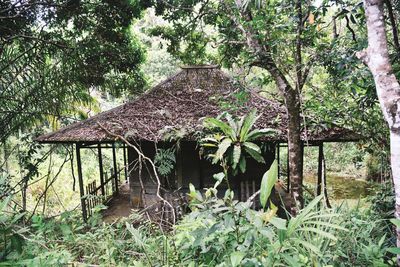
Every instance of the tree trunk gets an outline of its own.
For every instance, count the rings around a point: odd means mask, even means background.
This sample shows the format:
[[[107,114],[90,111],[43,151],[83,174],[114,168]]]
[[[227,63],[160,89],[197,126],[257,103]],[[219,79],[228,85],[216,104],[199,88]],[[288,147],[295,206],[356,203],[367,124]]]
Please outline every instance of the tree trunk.
[[[364,3],[367,21],[368,39],[368,48],[356,54],[369,68],[373,76],[381,108],[390,130],[391,165],[396,198],[395,213],[396,218],[400,219],[400,85],[393,72],[389,57],[386,33],[383,8],[384,0],[365,0]],[[397,246],[400,247],[400,229],[397,227]],[[398,255],[398,264],[400,263],[400,259]]]
[[[260,39],[256,37],[259,33],[250,26],[241,24],[235,17],[234,12],[230,9],[228,5],[225,6],[228,11],[232,13],[231,17],[237,29],[242,32],[246,39],[247,44],[254,54],[257,59],[252,65],[260,67],[268,71],[271,75],[284,99],[288,117],[288,131],[287,135],[288,141],[289,167],[290,178],[292,184],[290,191],[292,195],[302,208],[303,200],[302,188],[303,176],[302,156],[301,129],[300,124],[301,120],[300,109],[300,92],[305,82],[307,75],[307,71],[302,71],[301,47],[302,47],[301,39],[303,24],[303,18],[300,0],[296,1],[296,9],[298,18],[296,46],[295,56],[296,60],[296,85],[292,86],[286,78],[282,71],[278,67],[273,59],[271,48],[266,44],[261,43]],[[243,19],[248,22],[252,22],[252,17],[248,10],[243,10],[239,1],[236,6],[240,12]],[[295,213],[295,206],[292,212]]]
[[[393,12],[393,8],[391,2],[391,0],[386,0],[383,2],[385,2],[388,12],[388,14],[391,25],[393,37],[393,42],[396,49],[396,53],[399,54],[400,54],[400,44],[398,36],[398,31],[396,23],[396,18],[394,13]],[[398,54],[397,56],[399,56]]]
[[[302,159],[302,145],[300,136],[301,132],[300,124],[301,120],[300,113],[300,106],[299,95],[294,89],[290,89],[290,91],[286,93],[285,100],[287,109],[288,119],[288,146],[289,162],[289,166],[288,170],[290,174],[290,182],[291,186],[290,190],[296,202],[301,208],[303,205],[303,193],[302,186],[303,182]]]
[[[265,63],[265,69],[267,69],[273,77],[277,85],[279,90],[283,96],[288,117],[288,133],[287,131],[289,163],[288,170],[290,176],[290,192],[296,203],[299,207],[303,207],[303,192],[302,188],[303,180],[303,160],[301,136],[301,125],[300,102],[300,96],[299,91],[292,87],[290,85],[284,76],[271,61]],[[292,213],[295,214],[297,207],[292,207]]]

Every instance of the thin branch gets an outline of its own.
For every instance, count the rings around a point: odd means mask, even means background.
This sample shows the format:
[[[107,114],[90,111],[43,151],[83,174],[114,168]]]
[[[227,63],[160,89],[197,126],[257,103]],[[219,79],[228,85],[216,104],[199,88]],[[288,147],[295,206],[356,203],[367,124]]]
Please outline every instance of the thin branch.
[[[97,122],[98,126],[102,129],[109,135],[113,137],[118,140],[118,139],[122,141],[128,145],[129,147],[133,148],[138,155],[144,159],[142,160],[149,162],[151,166],[155,176],[157,184],[157,188],[156,195],[163,203],[170,207],[172,212],[173,218],[173,223],[177,222],[176,221],[176,216],[174,208],[166,199],[161,196],[160,191],[161,186],[161,182],[158,176],[156,167],[154,163],[150,158],[145,155],[134,145],[127,140],[127,139],[120,135],[111,132],[101,124],[102,123]]]

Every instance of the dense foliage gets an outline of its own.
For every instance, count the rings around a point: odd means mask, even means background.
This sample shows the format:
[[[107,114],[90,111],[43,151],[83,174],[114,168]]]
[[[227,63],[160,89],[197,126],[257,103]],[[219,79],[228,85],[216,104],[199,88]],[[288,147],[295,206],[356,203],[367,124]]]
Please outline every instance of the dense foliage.
[[[144,92],[147,83],[153,84],[171,75],[180,64],[218,63],[235,74],[243,89],[232,93],[237,103],[219,100],[223,110],[235,111],[245,103],[250,91],[282,102],[288,109],[296,107],[295,113],[308,117],[297,122],[300,128],[326,129],[333,125],[348,127],[367,138],[357,144],[330,144],[326,146],[327,172],[359,178],[366,176],[381,182],[390,177],[388,133],[379,107],[372,77],[354,54],[366,46],[365,15],[361,4],[353,1],[240,1],[176,0],[154,1],[128,0],[65,0],[49,1],[7,0],[0,2],[0,160],[0,265],[12,266],[89,265],[123,266],[394,266],[395,248],[394,228],[390,221],[393,216],[394,199],[393,184],[387,183],[373,187],[377,194],[355,204],[334,203],[334,209],[327,209],[313,193],[313,187],[307,184],[306,207],[298,212],[296,217],[283,219],[276,216],[277,208],[268,201],[278,170],[277,163],[263,178],[261,196],[262,210],[251,210],[251,202],[237,202],[229,190],[223,198],[217,196],[218,185],[230,176],[246,170],[246,157],[263,162],[261,148],[254,140],[268,133],[266,129],[251,129],[257,118],[254,111],[244,118],[235,118],[228,114],[218,118],[204,120],[210,134],[201,142],[204,149],[225,172],[213,175],[217,182],[216,186],[200,192],[190,186],[190,211],[168,232],[157,224],[135,214],[112,223],[102,222],[101,205],[86,224],[81,218],[78,193],[74,192],[76,179],[71,147],[42,146],[32,141],[45,127],[54,129],[99,112],[99,100],[110,106],[115,105],[106,97],[110,95],[126,100]],[[390,57],[396,77],[400,77],[400,49],[397,26],[400,13],[400,1],[387,0],[385,5]],[[154,162],[160,175],[166,177],[174,173],[179,145],[172,148],[158,148]],[[84,175],[90,179],[98,176],[97,156],[90,150],[81,154],[86,166]],[[316,151],[306,147],[305,170],[309,176],[316,172]],[[288,174],[287,150],[281,149],[280,174]],[[104,166],[111,166],[110,154],[104,153]],[[353,187],[351,180],[341,179],[345,187]],[[176,129],[178,136],[185,136],[182,130]],[[291,92],[294,99],[286,97]]]
[[[206,118],[204,124],[210,133],[200,140],[200,144],[206,157],[211,160],[213,164],[220,164],[224,172],[224,176],[229,186],[229,175],[235,176],[239,173],[245,173],[246,169],[246,158],[250,157],[261,163],[265,163],[260,146],[253,142],[256,140],[271,135],[275,132],[273,129],[253,129],[256,122],[259,117],[255,109],[245,116],[234,118],[230,113],[225,113],[220,116],[226,119],[224,120],[217,118]]]
[[[255,211],[249,208],[252,203],[235,201],[228,190],[223,199],[216,197],[217,189],[211,188],[203,195],[196,191],[191,192],[192,201],[190,207],[192,212],[184,217],[171,232],[164,232],[156,225],[134,215],[121,221],[110,224],[102,222],[99,214],[92,217],[87,224],[83,224],[78,213],[71,212],[63,213],[60,217],[48,219],[35,215],[27,225],[21,224],[21,216],[6,210],[6,202],[2,201],[0,222],[2,261],[7,265],[45,266],[78,263],[107,265],[160,266],[176,265],[185,266],[304,266],[324,265],[345,266],[389,266],[392,262],[388,250],[393,244],[390,233],[391,225],[387,220],[360,208],[343,207],[332,210],[318,207],[320,197],[313,201],[295,217],[287,221],[276,217],[273,210]]]
[[[139,18],[145,6],[139,1],[61,1],[54,1],[2,1],[0,5],[0,22],[2,26],[0,30],[0,103],[0,140],[4,141],[9,136],[29,127],[35,123],[46,121],[53,123],[59,119],[69,120],[76,115],[84,116],[87,110],[75,110],[86,106],[90,111],[93,100],[89,89],[95,88],[118,95],[125,92],[133,93],[142,91],[145,81],[139,67],[144,60],[143,48],[129,29],[134,18]]]

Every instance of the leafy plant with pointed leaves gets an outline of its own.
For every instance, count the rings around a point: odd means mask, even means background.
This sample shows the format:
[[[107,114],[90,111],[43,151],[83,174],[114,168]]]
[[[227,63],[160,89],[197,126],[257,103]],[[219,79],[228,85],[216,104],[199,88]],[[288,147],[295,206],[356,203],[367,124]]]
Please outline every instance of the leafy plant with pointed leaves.
[[[211,159],[213,164],[219,163],[223,168],[227,180],[229,168],[233,175],[237,175],[239,171],[243,174],[246,170],[246,158],[250,157],[261,163],[265,163],[260,146],[253,142],[258,139],[272,134],[276,132],[275,130],[266,128],[264,129],[253,129],[258,118],[256,109],[254,109],[248,114],[239,118],[235,118],[228,113],[223,114],[220,118],[209,118],[205,119],[204,124],[206,128],[213,132],[202,139],[201,138],[200,145],[209,152],[206,156]]]
[[[276,207],[266,211],[250,209],[252,202],[239,202],[234,200],[233,191],[227,189],[223,198],[219,198],[217,188],[219,182],[217,179],[216,186],[207,189],[203,194],[195,189],[193,185],[190,186],[190,208],[193,212],[186,214],[175,228],[173,240],[176,250],[174,254],[180,265],[193,266],[197,263],[207,266],[298,266],[329,265],[333,259],[324,257],[330,252],[337,241],[337,236],[342,233],[344,234],[349,231],[338,224],[341,213],[331,210],[319,209],[317,204],[321,202],[322,195],[310,202],[308,206],[299,212],[298,216],[287,220],[282,219],[276,216]],[[267,199],[271,191],[265,190]]]
[[[176,162],[175,151],[175,147],[171,147],[173,148],[163,149],[157,149],[157,152],[154,158],[154,163],[156,166],[157,170],[159,174],[165,177],[171,174],[175,167]]]

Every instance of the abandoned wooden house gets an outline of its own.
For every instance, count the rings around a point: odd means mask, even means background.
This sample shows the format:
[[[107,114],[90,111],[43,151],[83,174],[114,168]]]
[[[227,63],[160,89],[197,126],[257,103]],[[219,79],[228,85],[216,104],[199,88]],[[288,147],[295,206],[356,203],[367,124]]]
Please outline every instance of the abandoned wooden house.
[[[234,80],[216,66],[205,65],[184,67],[176,74],[162,82],[141,96],[118,107],[101,113],[81,122],[74,123],[55,132],[38,137],[37,141],[43,143],[59,143],[75,145],[77,166],[82,208],[84,218],[91,214],[91,210],[97,202],[85,197],[87,194],[107,197],[118,194],[119,185],[125,182],[120,179],[124,174],[129,185],[132,208],[158,201],[155,196],[157,188],[152,167],[141,165],[138,159],[138,155],[133,148],[120,141],[115,136],[119,136],[138,146],[145,156],[154,159],[157,147],[168,147],[173,143],[165,136],[174,133],[181,136],[179,148],[176,155],[176,163],[173,175],[161,181],[164,189],[172,191],[178,189],[182,192],[187,192],[189,183],[194,184],[198,189],[214,185],[213,174],[221,171],[219,166],[213,164],[199,155],[197,139],[203,128],[203,120],[207,117],[216,117],[228,108],[236,115],[243,115],[255,107],[261,116],[254,127],[261,128],[272,128],[279,131],[272,137],[259,141],[269,145],[263,156],[268,164],[262,164],[249,160],[247,171],[239,182],[232,186],[239,199],[244,199],[258,190],[262,176],[274,159],[279,158],[280,148],[285,146],[287,138],[287,116],[284,106],[278,102],[266,99],[251,90],[244,89]],[[306,146],[319,146],[319,184],[322,176],[323,143],[352,141],[358,138],[351,131],[337,127],[326,129],[313,129],[307,126],[307,132],[303,130],[302,139]],[[83,177],[80,151],[85,148],[95,148],[98,152],[98,158],[100,171],[99,184],[94,183],[88,184],[87,177]],[[113,174],[106,178],[102,159],[102,151],[105,147],[113,150]],[[116,161],[116,147],[123,148],[124,165],[119,171]],[[245,97],[238,98],[233,95],[243,91],[246,92]],[[291,179],[287,179],[289,188]]]

